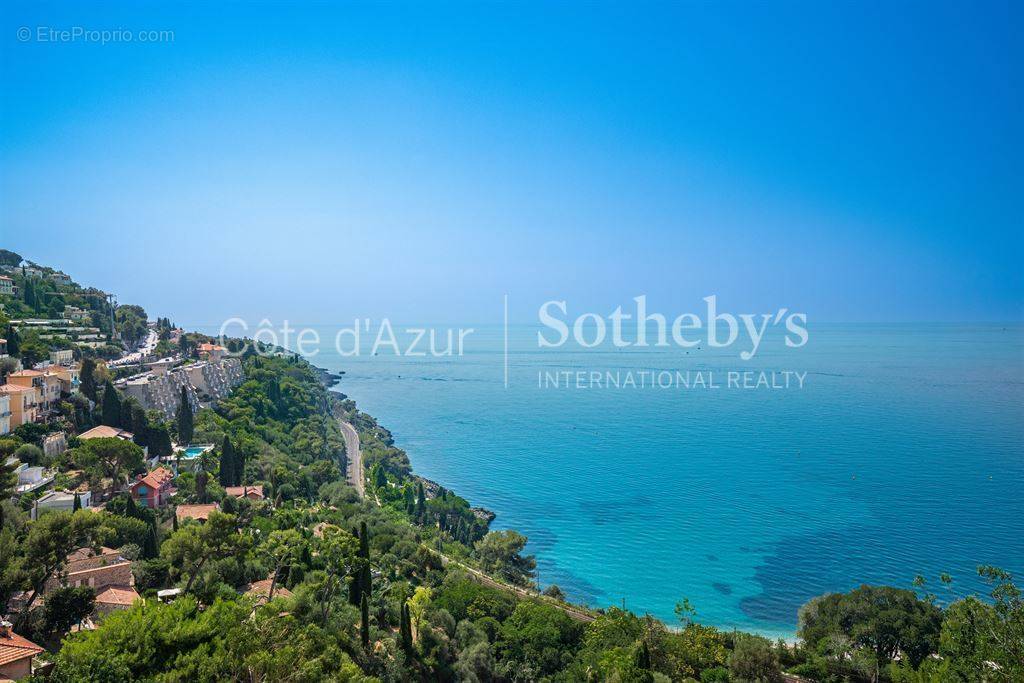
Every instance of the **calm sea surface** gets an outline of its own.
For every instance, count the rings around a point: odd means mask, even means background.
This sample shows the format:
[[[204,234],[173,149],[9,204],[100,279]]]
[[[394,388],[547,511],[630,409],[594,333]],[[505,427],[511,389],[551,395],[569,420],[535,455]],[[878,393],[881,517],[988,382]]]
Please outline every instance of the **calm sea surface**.
[[[1021,326],[893,325],[821,325],[811,327],[810,343],[800,350],[786,349],[778,339],[766,341],[754,359],[744,362],[733,349],[537,349],[535,328],[511,328],[508,388],[504,381],[504,341],[502,328],[480,328],[467,339],[463,358],[395,357],[390,351],[370,355],[371,334],[359,357],[341,357],[333,348],[334,329],[320,328],[324,343],[313,363],[346,374],[338,387],[391,430],[419,473],[498,513],[496,528],[514,528],[529,536],[544,586],[555,582],[573,598],[596,606],[619,604],[672,621],[674,604],[686,596],[704,622],[782,635],[793,633],[798,607],[812,596],[872,582],[909,586],[917,573],[931,578],[940,597],[983,588],[973,577],[977,564],[996,564],[1024,576],[1024,330]],[[628,371],[638,384],[652,372],[671,387],[577,387],[577,379],[551,387],[550,374],[563,370],[609,373],[625,385]],[[793,375],[788,389],[728,387],[729,371],[805,372],[802,389]],[[953,574],[955,591],[942,590],[936,577],[942,572]],[[692,378],[690,390],[675,381],[677,371]]]

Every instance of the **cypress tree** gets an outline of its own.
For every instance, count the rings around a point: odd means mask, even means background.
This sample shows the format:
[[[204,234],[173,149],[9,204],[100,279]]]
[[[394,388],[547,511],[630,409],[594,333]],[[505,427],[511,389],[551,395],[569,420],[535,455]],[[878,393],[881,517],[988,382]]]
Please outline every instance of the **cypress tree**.
[[[364,650],[369,648],[370,633],[369,628],[369,608],[367,596],[363,595],[361,600],[360,609],[361,612],[360,631],[361,640]]]
[[[220,466],[218,480],[221,486],[225,487],[237,485],[238,476],[235,470],[235,458],[230,440],[226,434],[223,440],[221,451]]]
[[[179,444],[186,446],[191,442],[194,432],[194,418],[189,400],[188,392],[186,386],[182,386],[177,418],[177,424]]]
[[[415,495],[412,488],[408,485],[404,487],[404,494],[403,492],[405,508],[408,515],[412,515],[415,509]]]
[[[73,505],[73,512],[80,510],[82,506],[80,494],[76,491],[74,496]]]
[[[105,383],[103,395],[101,414],[101,424],[114,427],[119,427],[121,423],[121,403],[111,382],[109,380]]]
[[[155,558],[159,552],[155,524],[150,524],[143,548],[144,557],[149,558]]]
[[[8,354],[12,357],[20,357],[20,349],[18,333],[13,326],[9,325],[7,329],[6,338],[7,338]],[[95,394],[95,386],[93,390]]]
[[[172,530],[177,533],[179,527],[176,513],[176,509],[175,512],[172,516]]]
[[[374,483],[375,487],[379,489],[383,488],[387,486],[387,479],[385,474],[383,468],[378,465],[375,469],[375,479]]]
[[[95,402],[97,401],[97,389],[94,374],[96,363],[91,357],[83,358],[80,370],[80,390],[86,397]],[[9,354],[16,355],[17,351],[10,351],[10,339],[8,339]]]
[[[400,625],[400,635],[402,648],[408,654],[412,652],[412,640],[411,621],[409,609],[407,602],[403,602],[401,606]]]
[[[364,598],[372,594],[372,578],[370,566],[370,560],[369,537],[367,526],[364,520],[360,525],[360,540],[359,555],[363,560],[359,575],[360,593]]]
[[[421,523],[423,522],[426,512],[426,501],[424,488],[422,482],[419,482],[417,489],[417,495],[415,515],[417,521]]]

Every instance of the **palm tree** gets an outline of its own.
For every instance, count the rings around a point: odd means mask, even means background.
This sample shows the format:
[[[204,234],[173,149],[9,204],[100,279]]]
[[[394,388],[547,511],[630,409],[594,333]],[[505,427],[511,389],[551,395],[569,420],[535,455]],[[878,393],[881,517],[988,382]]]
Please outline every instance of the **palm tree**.
[[[210,472],[212,471],[216,463],[216,459],[211,450],[205,450],[197,456],[195,464],[196,480],[196,490],[198,499],[200,503],[207,503],[207,486]]]

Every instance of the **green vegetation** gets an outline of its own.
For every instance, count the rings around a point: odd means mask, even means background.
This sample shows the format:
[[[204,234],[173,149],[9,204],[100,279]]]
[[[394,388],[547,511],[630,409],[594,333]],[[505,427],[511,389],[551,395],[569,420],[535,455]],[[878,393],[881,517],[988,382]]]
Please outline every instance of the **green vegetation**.
[[[172,426],[120,394],[97,364],[83,362],[82,393],[100,399],[98,407],[69,397],[54,424],[26,426],[0,441],[0,453],[60,468],[62,478],[75,469],[98,490],[122,488],[128,477],[143,472],[142,447],[170,456],[170,434],[219,447],[180,467],[172,506],[155,511],[141,508],[125,493],[116,494],[103,511],[49,512],[29,521],[30,500],[0,504],[0,602],[28,590],[27,604],[17,615],[16,629],[49,648],[53,681],[599,681],[634,682],[693,681],[780,681],[784,670],[817,681],[1024,681],[1024,604],[1010,574],[983,567],[992,592],[942,606],[925,592],[875,586],[815,598],[799,611],[799,643],[789,644],[699,624],[688,601],[679,602],[675,626],[618,608],[594,610],[568,604],[557,586],[536,594],[534,558],[526,554],[526,538],[513,531],[489,531],[490,514],[439,485],[417,476],[389,432],[349,400],[327,391],[316,368],[293,356],[247,356],[243,359],[244,383],[214,409],[183,410]],[[143,603],[100,618],[97,630],[65,635],[68,628],[93,610],[94,593],[87,587],[65,587],[36,598],[43,587],[65,573],[67,555],[80,547],[117,547],[129,559]],[[82,430],[100,422],[134,432],[136,443],[117,439],[71,440],[69,451],[50,462],[37,446],[52,429]],[[344,478],[349,464],[338,419],[355,426],[363,448],[366,494],[362,499]],[[176,518],[174,504],[218,502],[205,521]],[[265,501],[227,496],[226,486],[261,485]],[[183,595],[167,605],[154,599],[156,589],[180,587]],[[9,468],[0,469],[0,497],[7,499],[14,484]],[[126,330],[145,312],[128,310],[117,317]],[[169,345],[171,322],[162,318],[157,329]],[[200,335],[182,335],[182,346],[191,352]],[[45,282],[33,292],[50,305]]]

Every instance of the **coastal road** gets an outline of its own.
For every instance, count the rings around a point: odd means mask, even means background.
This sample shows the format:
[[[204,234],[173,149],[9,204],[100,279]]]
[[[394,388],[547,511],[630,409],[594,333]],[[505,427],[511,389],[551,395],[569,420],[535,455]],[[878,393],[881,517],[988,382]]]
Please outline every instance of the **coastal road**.
[[[349,482],[357,491],[361,499],[365,496],[365,483],[363,473],[363,468],[359,437],[354,427],[349,423],[339,420],[339,424],[345,441],[346,453],[348,459],[347,476]]]

